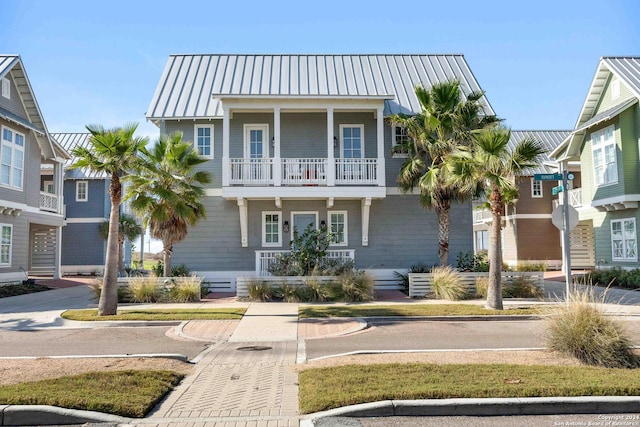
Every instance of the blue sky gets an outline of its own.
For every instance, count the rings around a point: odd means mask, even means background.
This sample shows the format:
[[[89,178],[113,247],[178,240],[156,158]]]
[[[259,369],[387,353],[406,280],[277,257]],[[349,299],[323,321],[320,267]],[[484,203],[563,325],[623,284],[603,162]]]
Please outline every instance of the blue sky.
[[[155,139],[158,130],[145,120],[145,114],[169,53],[460,53],[464,55],[497,114],[513,129],[570,129],[574,125],[601,56],[640,55],[640,4],[639,0],[577,1],[413,1],[345,1],[325,0],[318,2],[290,1],[145,1],[1,0],[0,52],[21,56],[49,130],[53,132],[82,132],[86,124],[100,124],[111,127],[134,121],[140,123],[139,131]]]

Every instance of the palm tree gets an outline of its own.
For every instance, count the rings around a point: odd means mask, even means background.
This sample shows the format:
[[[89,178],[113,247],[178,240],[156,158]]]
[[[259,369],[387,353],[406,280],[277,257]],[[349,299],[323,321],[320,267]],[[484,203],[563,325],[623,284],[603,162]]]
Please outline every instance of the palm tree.
[[[486,130],[474,135],[476,143],[473,147],[461,147],[450,158],[450,165],[451,172],[450,179],[467,191],[480,187],[488,197],[488,204],[492,217],[489,253],[490,270],[486,306],[487,308],[503,310],[501,279],[502,261],[501,224],[502,218],[506,205],[517,202],[518,192],[515,183],[515,176],[527,169],[538,165],[545,151],[540,143],[530,138],[522,139],[511,151],[508,145],[511,134],[509,129],[502,127]]]
[[[197,171],[195,167],[207,161],[200,157],[191,142],[183,142],[181,133],[177,132],[168,136],[162,135],[158,140],[152,150],[143,150],[139,169],[129,177],[131,184],[127,193],[127,199],[131,199],[131,207],[134,212],[145,218],[143,226],[149,225],[151,236],[163,242],[163,253],[164,273],[167,277],[171,275],[171,259],[174,243],[186,238],[188,226],[193,226],[202,218],[206,218],[206,211],[201,201],[204,191],[200,184],[210,183],[210,174],[205,171]]]
[[[447,159],[457,147],[473,145],[473,132],[494,126],[501,121],[495,115],[483,115],[482,92],[472,92],[463,99],[459,81],[448,81],[434,84],[429,90],[419,86],[415,88],[415,93],[421,107],[421,113],[411,116],[400,114],[388,118],[392,125],[404,128],[410,138],[400,149],[408,153],[408,158],[403,164],[397,179],[400,189],[408,193],[415,188],[419,188],[421,204],[425,207],[435,209],[438,219],[438,253],[440,265],[447,265],[449,252],[449,216],[452,203],[468,200],[474,193],[464,193],[454,181],[448,180],[448,170],[445,166]]]
[[[124,272],[124,245],[125,239],[131,241],[142,235],[142,228],[137,222],[135,217],[129,214],[124,213],[120,213],[119,217],[118,238],[119,253],[118,262],[118,271],[121,276]],[[108,239],[108,235],[110,224],[108,221],[104,221],[100,226],[100,234],[106,239]]]
[[[146,138],[133,136],[138,126],[133,122],[120,128],[106,129],[99,125],[90,125],[86,127],[91,134],[89,147],[76,147],[71,153],[78,159],[71,167],[76,168],[86,168],[92,171],[107,174],[110,178],[110,185],[109,192],[111,204],[104,278],[98,308],[99,315],[116,315],[117,309],[118,240],[118,225],[119,209],[122,199],[122,188],[121,177],[133,167],[137,160],[139,151],[148,143]]]

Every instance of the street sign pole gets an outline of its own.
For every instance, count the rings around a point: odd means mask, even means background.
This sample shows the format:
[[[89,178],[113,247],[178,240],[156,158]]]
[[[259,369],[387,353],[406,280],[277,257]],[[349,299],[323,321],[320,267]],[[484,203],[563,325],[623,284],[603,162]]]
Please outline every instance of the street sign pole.
[[[569,200],[567,188],[568,188],[568,172],[566,169],[567,164],[563,164],[562,179],[562,183],[564,191],[562,192],[563,202],[563,216],[564,220],[563,233],[563,251],[566,286],[566,302],[569,303],[572,284],[571,267],[570,237],[569,214]]]

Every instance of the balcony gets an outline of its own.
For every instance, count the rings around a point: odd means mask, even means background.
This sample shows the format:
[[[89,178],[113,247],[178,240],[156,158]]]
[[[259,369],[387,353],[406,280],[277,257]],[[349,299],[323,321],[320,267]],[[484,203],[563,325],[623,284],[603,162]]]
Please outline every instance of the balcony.
[[[276,159],[272,158],[257,159],[239,158],[230,158],[229,162],[230,176],[229,185],[266,186],[323,186],[346,185],[379,185],[378,178],[378,159],[372,158],[345,159],[291,158]]]
[[[569,205],[574,207],[578,207],[582,206],[582,188],[577,188],[568,191],[568,197]],[[559,205],[563,204],[564,198],[563,194],[559,193],[559,198],[552,201],[552,205],[554,209]]]
[[[290,251],[282,250],[271,250],[269,251],[256,251],[255,255],[256,275],[262,277],[271,275],[268,271],[269,265],[276,260],[278,256],[290,253]],[[327,250],[327,259],[337,259],[344,262],[355,259],[355,250],[345,249],[347,250]]]
[[[47,192],[42,192],[41,190],[39,198],[39,208],[44,211],[52,212],[57,213],[59,212],[59,206],[58,197],[56,194],[52,194]]]

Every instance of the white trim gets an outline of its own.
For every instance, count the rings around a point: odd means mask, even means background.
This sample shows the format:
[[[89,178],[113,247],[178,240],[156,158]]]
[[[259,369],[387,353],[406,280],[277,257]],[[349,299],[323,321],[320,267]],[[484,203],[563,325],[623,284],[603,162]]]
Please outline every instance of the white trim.
[[[85,217],[83,218],[67,218],[66,222],[68,223],[66,224],[86,224],[101,223],[109,220],[105,219],[107,218],[95,217]]]
[[[6,143],[12,151],[22,151],[22,163],[20,166],[20,186],[13,185],[14,175],[14,170],[18,168],[14,164],[14,158],[12,154],[11,158],[9,180],[10,181],[6,184],[0,182],[0,186],[16,190],[24,190],[24,170],[26,162],[25,156],[27,152],[26,148],[27,144],[27,140],[25,134],[7,126],[0,126],[0,159],[2,154],[2,149]],[[4,133],[5,129],[13,133],[12,141],[4,140]],[[21,146],[17,145],[15,141],[18,134],[22,137],[23,145]]]
[[[194,128],[193,147],[198,151],[199,157],[209,159],[214,159],[214,124],[208,124],[205,125],[201,124],[194,124]],[[209,129],[210,133],[209,140],[210,138],[210,154],[206,155],[200,154],[200,148],[198,144],[199,135],[198,134],[198,129],[200,128]]]
[[[328,210],[327,213],[327,224],[329,232],[333,233],[332,229],[332,225],[331,216],[333,214],[339,215],[343,215],[344,230],[343,231],[343,241],[339,242],[332,242],[328,245],[331,247],[344,247],[348,246],[348,210]]]
[[[397,143],[397,138],[398,134],[396,132],[397,129],[405,129],[407,128],[401,126],[395,125],[391,125],[392,135],[392,142],[391,146],[392,150],[392,158],[408,158],[408,153],[396,153],[395,151],[395,147],[399,145],[401,145]],[[409,138],[410,140],[410,138],[407,134],[407,138]]]
[[[634,203],[640,202],[640,194],[624,194],[626,195],[611,197],[609,198],[592,200],[590,206],[594,208],[600,207],[600,206],[617,204]]]
[[[305,200],[316,199],[325,199],[332,197],[335,199],[355,199],[370,198],[381,199],[386,197],[385,191],[385,187],[369,186],[352,186],[330,187],[319,186],[315,187],[272,187],[248,186],[244,187],[238,186],[229,186],[222,189],[224,198],[232,200],[239,198],[270,200],[279,197],[283,200],[292,199],[301,199]]]
[[[636,224],[636,219],[633,217],[629,218],[625,218],[610,220],[610,227],[611,253],[612,261],[619,261],[626,262],[630,261],[635,262],[638,260],[638,234]],[[635,256],[631,257],[626,257],[626,244],[627,240],[633,240],[631,239],[626,239],[624,233],[624,223],[630,220],[633,224],[633,228],[635,245]],[[616,257],[614,254],[613,223],[621,223],[621,237],[623,256],[621,257]]]
[[[11,224],[0,223],[0,267],[8,267],[12,265],[12,259],[13,237],[13,225]],[[8,252],[8,262],[2,262],[2,257],[1,255],[2,247],[4,244],[2,241],[4,227],[8,227],[10,230],[10,240],[8,244],[9,249]]]
[[[222,197],[223,193],[222,188],[205,188],[204,191],[205,196],[210,197]]]
[[[243,124],[243,158],[250,158],[250,148],[249,146],[250,142],[248,137],[251,130],[263,130],[263,138],[262,142],[263,146],[262,158],[270,158],[270,149],[269,128],[269,124]]]
[[[88,202],[88,181],[84,180],[83,180],[76,181],[75,201],[78,202]],[[84,184],[85,189],[85,193],[83,199],[79,196],[81,184]]]
[[[593,183],[595,188],[604,187],[617,184],[619,181],[618,172],[619,174],[619,167],[617,159],[617,150],[618,146],[616,140],[614,124],[590,133],[591,152],[593,172]],[[613,146],[613,156],[614,154],[613,164],[615,167],[615,175],[611,181],[605,181],[607,165],[606,158],[606,148],[612,146]],[[602,182],[598,183],[597,180],[595,152],[601,152],[603,175],[601,176]],[[611,137],[609,140],[605,140],[605,136],[610,130]],[[602,138],[601,141],[594,144],[594,139]]]
[[[44,181],[43,182],[43,191],[49,194],[55,195],[55,182],[52,180],[46,180]],[[49,192],[47,188],[50,184],[51,185],[53,191]]]
[[[536,180],[533,178],[531,178],[531,197],[534,198],[543,198],[543,182],[538,180]],[[535,183],[539,183],[539,194],[535,194]]]
[[[262,247],[282,247],[282,211],[261,211],[262,223],[261,234],[262,236]],[[278,215],[277,226],[278,242],[272,242],[270,243],[266,242],[266,215]]]
[[[11,99],[11,87],[9,79],[5,77],[3,77],[1,81],[1,88],[2,96],[7,99]]]
[[[239,210],[239,216],[241,236],[241,247],[248,247],[248,210],[247,201],[243,198],[239,198],[236,200]]]
[[[292,236],[295,228],[295,224],[294,217],[296,215],[308,215],[312,214],[315,215],[315,229],[318,230],[319,228],[319,223],[318,218],[319,212],[317,211],[291,211],[290,216],[291,221],[290,224],[290,232]],[[298,234],[304,232],[304,230],[298,230]]]
[[[369,241],[368,236],[369,238],[369,228],[370,210],[372,199],[370,198],[363,198],[361,201],[361,216],[362,230],[361,228],[362,236],[362,246],[364,247],[368,246]]]
[[[365,158],[365,147],[364,128],[364,124],[339,124],[339,131],[340,135],[339,139],[340,143],[340,158],[346,158],[344,155],[344,146],[343,133],[343,129],[348,128],[360,128],[360,143],[361,147],[360,148],[361,154],[360,158]]]

